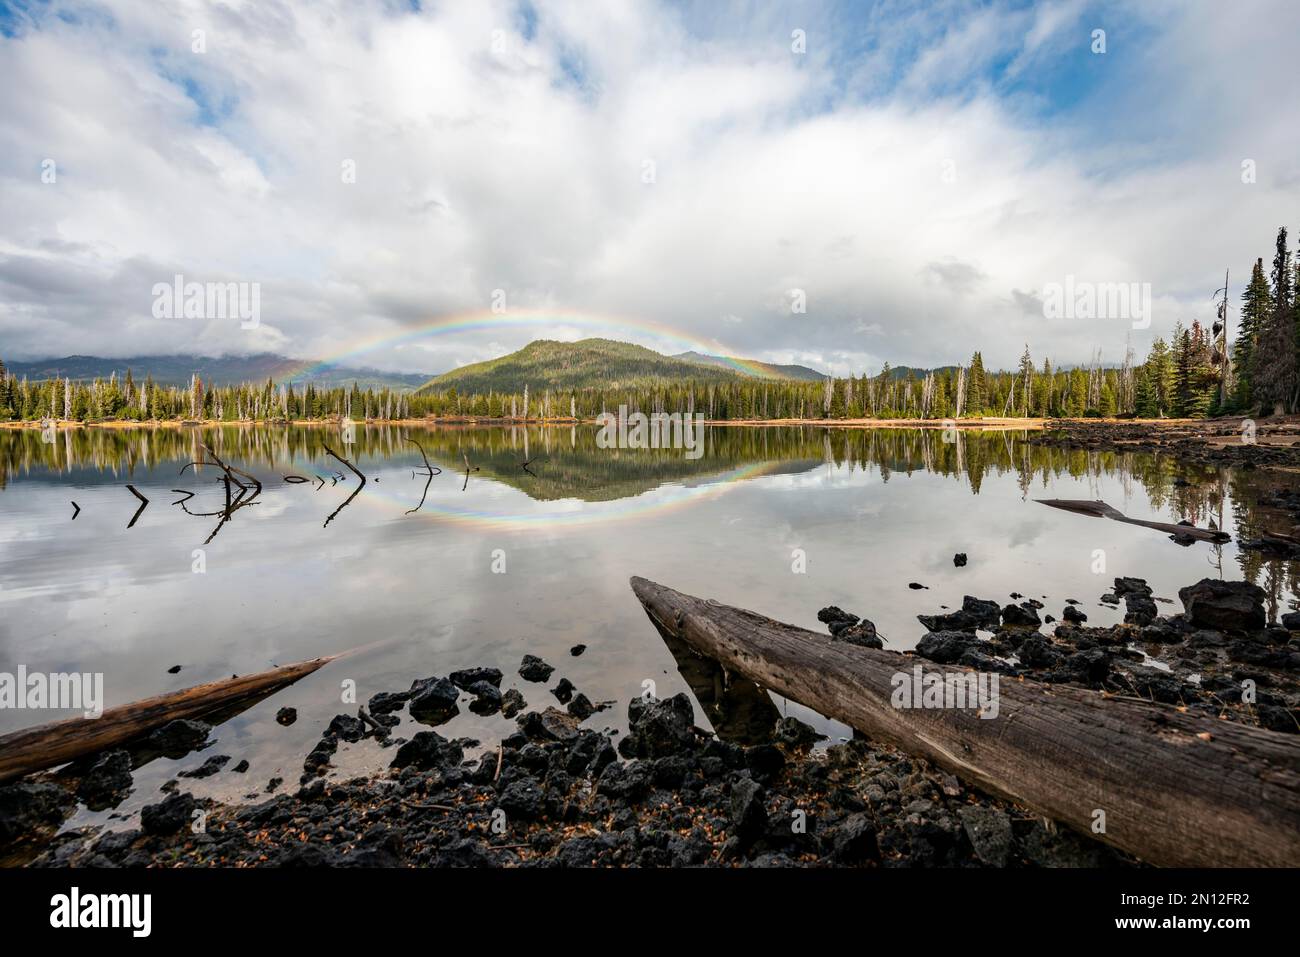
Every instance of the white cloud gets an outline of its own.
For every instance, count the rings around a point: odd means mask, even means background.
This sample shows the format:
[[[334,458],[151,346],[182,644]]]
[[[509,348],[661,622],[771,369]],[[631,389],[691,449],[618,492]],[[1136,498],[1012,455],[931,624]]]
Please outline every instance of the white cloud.
[[[513,306],[625,317],[680,329],[686,341],[660,342],[629,327],[622,337],[675,352],[696,342],[760,358],[815,355],[840,374],[868,363],[935,365],[963,361],[979,346],[990,364],[1013,364],[1023,344],[1065,363],[1085,360],[1097,345],[1119,359],[1126,325],[1049,323],[1031,308],[1044,285],[1065,278],[1151,282],[1157,299],[1153,329],[1132,334],[1138,351],[1176,320],[1200,317],[1225,265],[1239,278],[1291,210],[1300,169],[1293,116],[1267,102],[1263,91],[1292,88],[1288,43],[1300,27],[1295,5],[1269,2],[1247,18],[1220,4],[1081,7],[947,4],[941,13],[890,3],[844,23],[832,7],[800,10],[810,52],[791,56],[788,17],[778,8],[569,3],[541,4],[531,40],[511,3],[452,4],[417,14],[376,2],[218,4],[116,0],[104,6],[64,2],[0,43],[0,341],[8,355],[280,350],[304,357],[331,355],[453,315],[485,310],[499,287]],[[150,287],[178,272],[198,280],[235,278],[262,283],[263,328],[254,336],[234,323],[153,320]],[[537,335],[576,339],[594,329],[559,318],[540,326],[471,331],[364,354],[367,363],[433,372],[516,348]],[[1053,95],[1028,87],[1070,57],[1090,57],[1081,39],[1095,18],[1107,27],[1110,53],[1077,64],[1091,93],[1066,109],[1042,111]],[[808,315],[789,314],[787,289],[807,291]],[[1240,161],[1256,160],[1259,183],[1240,183]],[[207,53],[189,52],[194,28],[207,30]],[[40,182],[42,159],[58,162],[57,183]],[[342,182],[343,162],[355,162],[356,183]],[[642,182],[645,160],[654,161],[654,183]],[[866,36],[867,53],[842,44]]]

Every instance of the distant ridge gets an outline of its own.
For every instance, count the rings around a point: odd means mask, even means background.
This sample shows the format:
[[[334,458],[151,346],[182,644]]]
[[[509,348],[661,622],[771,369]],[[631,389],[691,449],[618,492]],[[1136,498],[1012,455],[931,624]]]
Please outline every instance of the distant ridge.
[[[520,392],[527,385],[532,391],[632,387],[662,382],[722,383],[769,377],[775,380],[822,378],[821,374],[801,366],[782,366],[689,353],[670,357],[635,344],[600,338],[592,338],[571,342],[536,340],[517,351],[498,358],[468,365],[428,380],[418,392],[440,392],[455,388],[459,393]]]
[[[428,378],[427,374],[391,373],[369,368],[318,367],[318,363],[269,353],[245,356],[209,357],[183,354],[113,358],[77,355],[31,361],[5,360],[6,368],[16,376],[34,380],[61,377],[82,381],[107,378],[114,373],[121,379],[129,368],[137,381],[150,377],[160,385],[185,385],[196,372],[205,383],[218,386],[236,385],[247,382],[263,382],[269,378],[279,383],[310,384],[323,387],[351,386],[354,382],[361,388],[413,390]]]
[[[805,366],[764,363],[752,360],[704,354],[692,351],[687,351],[670,357],[691,363],[734,369],[744,374],[747,368],[759,370],[772,378],[788,379],[802,381],[820,381],[826,378],[825,374]]]

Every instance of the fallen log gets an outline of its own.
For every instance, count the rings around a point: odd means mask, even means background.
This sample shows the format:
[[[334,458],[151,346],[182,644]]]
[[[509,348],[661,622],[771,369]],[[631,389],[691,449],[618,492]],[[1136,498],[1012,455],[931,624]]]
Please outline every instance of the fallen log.
[[[1128,524],[1149,528],[1170,534],[1176,538],[1197,540],[1220,544],[1231,541],[1230,535],[1217,529],[1205,529],[1189,524],[1166,523],[1128,517],[1118,510],[1102,501],[1076,500],[1054,500],[1034,500],[1052,507],[1099,518],[1107,518]]]
[[[1154,864],[1164,866],[1300,866],[1300,737],[1183,713],[1173,706],[1120,698],[1085,689],[1003,677],[995,687],[997,705],[982,716],[976,707],[894,707],[894,691],[920,668],[923,675],[970,676],[972,669],[936,666],[912,655],[858,647],[745,610],[694,597],[635,576],[630,586],[659,630],[762,686],[849,725],[870,738],[925,757],[984,790],[1005,797]]]
[[[173,720],[198,717],[251,697],[277,690],[310,674],[343,655],[333,655],[290,664],[255,674],[224,679],[156,696],[106,710],[97,718],[78,717],[52,722],[0,736],[0,782],[63,764],[78,758],[127,743]]]

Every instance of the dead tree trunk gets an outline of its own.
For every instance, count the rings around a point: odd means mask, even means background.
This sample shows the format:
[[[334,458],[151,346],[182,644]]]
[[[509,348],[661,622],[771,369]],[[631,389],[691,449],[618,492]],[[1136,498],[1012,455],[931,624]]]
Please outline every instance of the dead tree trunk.
[[[896,681],[920,664],[925,674],[970,674],[970,669],[937,667],[910,655],[858,647],[747,611],[686,595],[636,576],[630,585],[658,628],[729,669],[832,718],[844,721],[870,738],[928,758],[977,786],[1008,798],[1158,866],[1300,866],[1300,737],[1181,713],[1176,708],[1065,686],[1006,678],[999,682],[997,717],[981,718],[974,708],[895,708],[891,702]],[[1098,811],[1104,812],[1105,833],[1094,832]]]

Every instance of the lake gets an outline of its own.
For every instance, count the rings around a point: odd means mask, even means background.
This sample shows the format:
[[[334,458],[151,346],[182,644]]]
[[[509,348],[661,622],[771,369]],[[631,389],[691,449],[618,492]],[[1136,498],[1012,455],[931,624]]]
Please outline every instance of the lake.
[[[1264,472],[1186,469],[1172,458],[1045,448],[1022,433],[922,430],[708,427],[702,451],[600,447],[594,424],[556,427],[357,427],[348,444],[337,427],[257,427],[0,431],[0,672],[103,672],[106,706],[295,661],[373,644],[266,699],[216,728],[213,747],[178,761],[160,758],[136,770],[134,793],[114,812],[79,811],[66,826],[122,820],[158,798],[161,784],[217,753],[249,761],[249,771],[184,782],[192,792],[233,801],[261,799],[272,776],[296,788],[303,758],[334,714],[357,712],[342,696],[353,684],[359,705],[376,692],[408,689],[412,680],[475,665],[496,666],[537,710],[556,702],[547,689],[566,676],[594,702],[613,702],[586,724],[622,729],[627,701],[649,688],[661,697],[690,689],[627,585],[632,574],[824,632],[816,612],[831,603],[873,620],[891,649],[911,648],[924,632],[916,616],[959,606],[965,594],[1008,602],[1012,592],[1040,600],[1058,618],[1067,599],[1078,599],[1093,624],[1115,624],[1124,612],[1098,602],[1118,575],[1149,580],[1165,614],[1181,611],[1177,589],[1205,577],[1248,578],[1268,591],[1272,617],[1298,606],[1295,573],[1235,545],[1270,519],[1258,500],[1270,487]],[[1234,537],[1232,544],[1180,546],[1158,531],[1049,509],[1034,498],[1102,499],[1134,518],[1218,524]],[[220,468],[186,466],[205,457],[202,444],[264,485],[256,499],[228,513]],[[339,747],[334,775],[343,778],[384,768],[392,754],[368,740]],[[438,732],[479,739],[487,749],[515,726],[500,716],[480,717],[464,709]],[[525,652],[540,656],[557,669],[547,684],[526,683],[515,674]],[[0,733],[71,713],[0,710]],[[808,720],[836,742],[850,730],[778,698],[781,711]],[[297,708],[298,722],[283,728],[274,717],[285,706]],[[325,445],[357,467],[367,484],[326,452]],[[417,727],[403,714],[402,736]],[[711,725],[697,703],[696,724]]]

